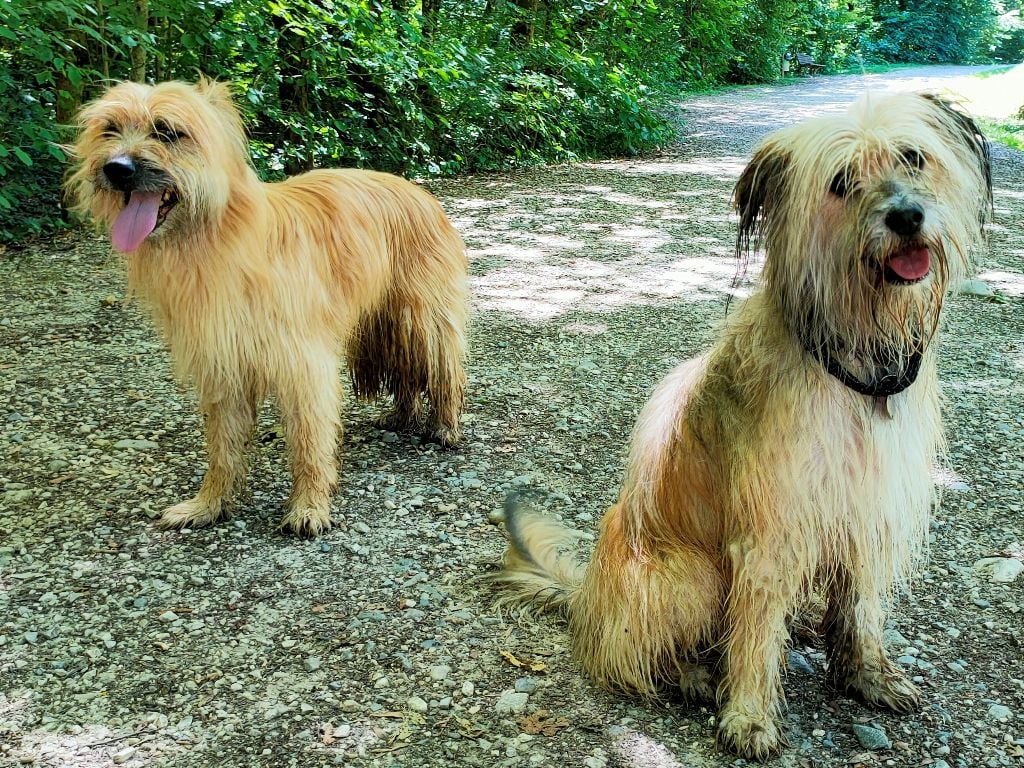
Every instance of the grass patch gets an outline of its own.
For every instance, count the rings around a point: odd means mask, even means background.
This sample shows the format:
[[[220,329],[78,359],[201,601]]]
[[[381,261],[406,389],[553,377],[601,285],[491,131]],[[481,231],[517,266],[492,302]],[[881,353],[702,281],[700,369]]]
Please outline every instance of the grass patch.
[[[980,123],[985,134],[991,141],[997,141],[1020,151],[1024,151],[1024,120],[1016,119],[1008,119],[1000,121],[982,119]]]
[[[1003,74],[1011,70],[1016,68],[1017,65],[1007,65],[979,72],[974,74],[973,77],[983,79]]]

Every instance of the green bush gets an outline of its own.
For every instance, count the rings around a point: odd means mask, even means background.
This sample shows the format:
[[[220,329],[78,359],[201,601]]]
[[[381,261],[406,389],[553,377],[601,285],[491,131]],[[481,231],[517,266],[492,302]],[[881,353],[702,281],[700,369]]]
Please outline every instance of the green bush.
[[[917,61],[964,61],[1021,50],[1015,34],[997,33],[991,0],[873,0],[419,0],[216,0],[212,2],[165,0],[140,13],[136,0],[3,0],[0,4],[0,240],[13,240],[62,225],[59,184],[64,161],[60,147],[76,108],[116,79],[193,80],[199,72],[233,83],[249,127],[254,164],[267,179],[319,166],[367,166],[409,174],[447,174],[519,164],[638,153],[668,142],[674,136],[667,104],[682,91],[726,82],[761,82],[776,79],[784,52],[806,52],[831,68],[858,57]]]

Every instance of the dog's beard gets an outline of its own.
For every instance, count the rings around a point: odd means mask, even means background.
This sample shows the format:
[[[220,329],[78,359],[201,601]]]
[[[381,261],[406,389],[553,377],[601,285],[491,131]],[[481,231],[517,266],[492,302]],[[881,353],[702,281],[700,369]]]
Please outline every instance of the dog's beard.
[[[788,283],[797,290],[784,290],[782,310],[789,326],[805,348],[820,358],[831,358],[862,380],[868,382],[899,375],[911,368],[925,351],[936,333],[949,275],[947,248],[940,238],[923,236],[907,239],[868,236],[856,239],[857,245],[846,249],[847,257],[837,260],[832,247],[823,246],[832,265],[832,269],[821,271],[808,269]]]

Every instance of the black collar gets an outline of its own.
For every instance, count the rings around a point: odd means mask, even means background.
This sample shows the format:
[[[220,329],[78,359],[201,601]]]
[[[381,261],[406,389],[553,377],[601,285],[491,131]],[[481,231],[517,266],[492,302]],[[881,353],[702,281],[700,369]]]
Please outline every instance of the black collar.
[[[923,355],[922,345],[916,345],[902,370],[893,370],[893,362],[886,366],[887,372],[875,381],[867,382],[862,381],[843,367],[833,355],[833,345],[826,343],[812,344],[802,337],[803,346],[825,369],[829,373],[847,387],[860,394],[871,397],[888,397],[902,392],[914,383],[918,375]]]

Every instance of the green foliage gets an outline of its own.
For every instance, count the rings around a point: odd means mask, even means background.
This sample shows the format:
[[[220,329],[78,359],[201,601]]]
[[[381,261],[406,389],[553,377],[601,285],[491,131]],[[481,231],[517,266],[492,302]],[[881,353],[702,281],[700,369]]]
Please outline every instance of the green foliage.
[[[996,29],[996,14],[991,0],[883,0],[875,5],[875,32],[865,46],[865,55],[883,60],[928,63],[966,63],[990,60]]]
[[[271,179],[317,166],[367,166],[409,174],[448,174],[523,164],[642,152],[672,139],[668,101],[682,91],[727,82],[761,82],[778,78],[783,53],[806,52],[832,70],[858,60],[968,61],[984,56],[1015,56],[1024,48],[1024,35],[996,26],[992,0],[719,0],[231,0],[149,0],[148,16],[140,17],[135,0],[0,0],[0,240],[12,240],[62,224],[59,183],[66,162],[60,147],[76,109],[113,80],[144,76],[147,80],[194,79],[199,71],[232,83],[248,120],[254,164]]]
[[[994,61],[1011,63],[1015,64],[1024,62],[1024,15],[1021,10],[1022,0],[1015,0],[1014,7],[1009,7],[1009,2],[1003,9],[1003,13],[999,16],[993,42],[992,57]]]

